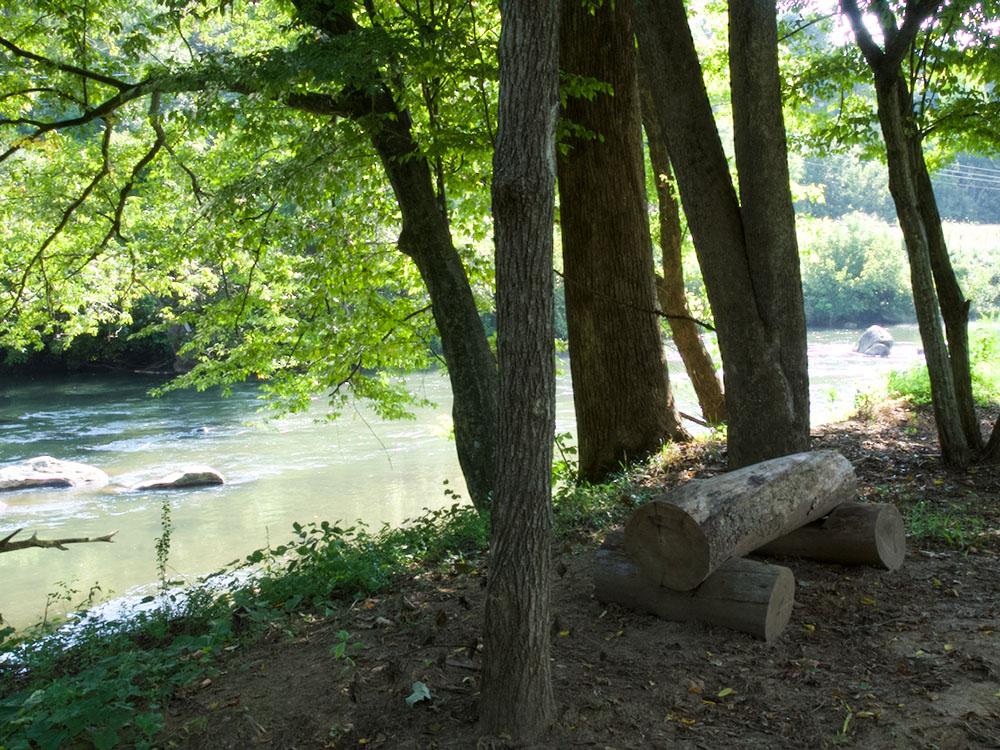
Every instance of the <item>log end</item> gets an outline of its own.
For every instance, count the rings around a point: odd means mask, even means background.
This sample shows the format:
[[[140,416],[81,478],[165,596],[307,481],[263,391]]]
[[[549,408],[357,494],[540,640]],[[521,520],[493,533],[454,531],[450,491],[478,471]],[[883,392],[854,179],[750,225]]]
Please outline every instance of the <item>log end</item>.
[[[781,569],[775,577],[771,588],[763,632],[760,637],[769,643],[778,637],[785,629],[789,623],[794,605],[794,598],[795,582],[793,573],[789,568],[782,566],[773,566]]]
[[[881,507],[877,517],[875,534],[877,553],[882,565],[889,571],[897,570],[902,566],[905,555],[905,525],[901,515],[895,505],[887,504]]]
[[[669,502],[654,500],[638,508],[626,522],[624,537],[626,550],[648,580],[652,583],[678,591],[690,591],[705,580],[711,572],[708,541],[698,523],[687,513]]]

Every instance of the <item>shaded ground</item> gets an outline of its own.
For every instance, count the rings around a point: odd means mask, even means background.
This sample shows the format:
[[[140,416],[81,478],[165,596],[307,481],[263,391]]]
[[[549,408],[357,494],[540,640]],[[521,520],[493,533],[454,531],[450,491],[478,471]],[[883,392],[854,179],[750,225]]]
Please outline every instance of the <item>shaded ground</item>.
[[[815,445],[839,449],[855,464],[866,500],[898,502],[918,536],[909,538],[906,564],[896,573],[786,560],[797,576],[796,604],[788,630],[771,646],[727,630],[671,623],[597,602],[592,596],[591,568],[598,539],[578,539],[555,550],[553,654],[559,717],[538,748],[825,748],[1000,748],[1000,477],[996,469],[955,476],[940,467],[926,419],[891,408],[872,419],[827,427],[816,436]],[[404,583],[392,595],[361,602],[328,620],[296,624],[262,643],[233,652],[219,674],[184,691],[170,706],[165,745],[195,748],[474,748],[478,740],[475,721],[481,651],[478,638],[486,573],[473,564],[461,571],[430,571]],[[683,449],[655,481],[671,483],[721,470],[722,457],[705,450]],[[330,655],[343,630],[364,647],[355,651],[353,666]],[[409,707],[404,700],[417,680],[428,685],[434,699]]]

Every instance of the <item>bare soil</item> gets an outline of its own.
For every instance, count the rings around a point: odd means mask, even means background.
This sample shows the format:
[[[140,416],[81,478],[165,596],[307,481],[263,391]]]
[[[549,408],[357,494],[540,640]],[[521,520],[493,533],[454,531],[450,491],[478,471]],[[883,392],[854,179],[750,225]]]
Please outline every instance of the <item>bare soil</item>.
[[[952,543],[910,537],[906,564],[896,573],[785,559],[796,575],[796,604],[788,630],[771,646],[730,630],[673,623],[600,603],[592,597],[592,564],[599,537],[574,539],[554,550],[553,611],[553,669],[558,708],[555,724],[537,743],[538,748],[864,748],[1000,748],[1000,471],[991,468],[955,475],[941,466],[928,418],[891,407],[874,418],[826,427],[815,435],[814,446],[840,449],[856,466],[865,500],[897,502],[905,514],[918,502],[924,511],[963,515],[980,533],[958,530]],[[481,659],[480,633],[486,562],[458,570],[428,571],[403,582],[392,593],[347,607],[329,619],[294,624],[257,644],[232,652],[216,676],[189,687],[169,705],[165,746],[191,748],[473,748],[484,745],[475,726]],[[682,448],[669,467],[647,481],[668,484],[720,471],[725,458],[709,448]],[[355,652],[353,666],[330,655],[342,629],[365,647]],[[418,680],[428,687],[433,699],[408,706],[405,700]]]

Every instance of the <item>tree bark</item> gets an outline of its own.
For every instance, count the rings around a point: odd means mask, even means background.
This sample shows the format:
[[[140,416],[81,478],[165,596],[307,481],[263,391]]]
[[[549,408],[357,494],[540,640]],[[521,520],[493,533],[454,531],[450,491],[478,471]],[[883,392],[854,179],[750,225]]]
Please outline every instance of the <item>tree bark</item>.
[[[763,296],[763,285],[791,276],[792,271],[751,267],[789,262],[788,255],[748,249],[743,220],[704,84],[682,0],[639,0],[637,26],[641,73],[655,103],[651,115],[665,135],[680,189],[680,194],[701,266],[716,324],[723,364],[728,422],[729,464],[735,467],[806,449],[808,440],[808,395],[801,392],[807,384],[803,373],[792,364],[805,361],[805,337],[781,332],[786,323]],[[802,351],[783,353],[784,346],[793,346]],[[797,330],[797,315],[786,322]],[[764,80],[772,80],[768,71],[759,71]],[[788,190],[777,179],[775,190]],[[784,297],[781,306],[789,304],[790,297]]]
[[[773,338],[788,396],[789,428],[797,440],[799,450],[807,449],[809,432],[809,398],[806,329],[794,212],[787,159],[787,146],[780,87],[775,0],[745,0],[729,3],[730,70],[735,152],[745,244],[752,286],[768,334]]]
[[[973,457],[963,426],[948,347],[944,337],[930,254],[927,228],[921,215],[915,181],[916,167],[912,160],[913,150],[910,140],[915,136],[913,119],[909,114],[910,95],[898,71],[890,75],[874,74],[879,119],[886,148],[890,192],[893,198],[907,251],[915,310],[930,378],[933,410],[944,462],[955,467],[966,467]]]
[[[878,116],[885,144],[890,187],[909,260],[913,297],[931,385],[932,404],[944,463],[963,468],[976,459],[988,462],[990,453],[999,451],[992,437],[985,450],[972,394],[967,328],[969,305],[960,289],[950,261],[933,190],[924,160],[920,132],[914,117],[912,92],[900,69],[901,61],[911,48],[921,25],[941,6],[940,0],[908,5],[900,26],[891,12],[876,12],[884,40],[880,48],[865,25],[857,0],[842,0],[842,8],[850,21],[856,40],[874,78]],[[940,329],[943,318],[947,339]]]
[[[799,528],[755,550],[755,554],[793,556],[828,562],[879,567],[894,571],[902,565],[905,555],[905,526],[899,511],[892,504],[874,504],[844,503],[833,510],[828,516]]]
[[[666,620],[688,622],[694,621],[748,633],[769,642],[781,634],[789,621],[794,603],[794,576],[789,568],[740,558],[729,560],[693,591],[680,592],[650,583],[624,549],[624,535],[617,531],[610,533],[598,551],[595,566],[595,596],[600,602],[620,604],[634,610],[652,613]]]
[[[708,479],[691,481],[637,508],[625,524],[626,546],[630,555],[652,582],[678,590],[690,590],[699,584],[728,559],[744,555],[828,513],[838,505],[857,498],[857,480],[850,462],[832,450],[784,456]]]
[[[649,113],[653,106],[649,92],[644,87],[641,91],[643,118],[658,200],[662,273],[662,281],[657,284],[657,296],[662,312],[667,315],[672,337],[694,388],[705,421],[712,425],[722,424],[726,420],[725,401],[722,385],[714,364],[702,340],[696,323],[692,320],[685,289],[681,249],[682,237],[678,204],[674,194],[671,164],[666,142]]]
[[[570,359],[578,434],[580,476],[596,482],[625,463],[655,452],[666,439],[688,439],[674,407],[656,310],[655,286],[645,189],[631,0],[619,0],[593,8],[577,0],[569,0],[561,5],[561,69],[565,74],[590,78],[611,85],[614,94],[599,92],[591,98],[568,97],[562,117],[587,134],[567,139],[568,152],[558,156],[560,214]]]
[[[493,505],[490,562],[485,609],[483,680],[480,707],[481,728],[489,735],[507,735],[520,743],[532,739],[550,723],[554,710],[550,661],[550,609],[551,465],[554,434],[554,354],[552,270],[555,163],[555,130],[558,108],[558,2],[554,0],[503,0],[501,10],[499,131],[494,159],[493,198],[496,249],[498,349],[500,380],[500,409],[496,493]]]

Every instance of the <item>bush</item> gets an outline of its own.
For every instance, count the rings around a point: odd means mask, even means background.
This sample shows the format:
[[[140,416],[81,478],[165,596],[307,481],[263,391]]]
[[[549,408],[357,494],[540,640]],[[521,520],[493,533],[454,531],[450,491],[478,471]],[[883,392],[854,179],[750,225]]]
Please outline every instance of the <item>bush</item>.
[[[978,405],[1000,404],[1000,329],[984,327],[973,331],[970,340],[970,364],[972,377],[973,397]],[[905,371],[891,371],[888,380],[888,391],[890,396],[906,398],[915,404],[927,405],[931,403],[931,392],[929,374],[926,365],[920,365]]]
[[[863,214],[851,214],[839,220],[823,219],[799,219],[799,239],[805,312],[808,325],[823,327],[898,323],[914,319],[912,300],[909,290],[906,254],[898,234],[887,223]]]

